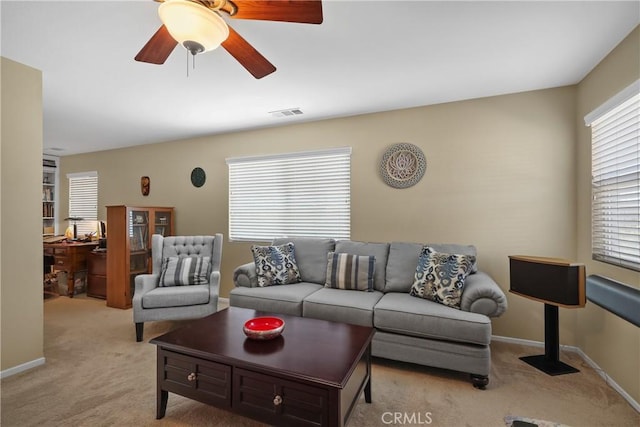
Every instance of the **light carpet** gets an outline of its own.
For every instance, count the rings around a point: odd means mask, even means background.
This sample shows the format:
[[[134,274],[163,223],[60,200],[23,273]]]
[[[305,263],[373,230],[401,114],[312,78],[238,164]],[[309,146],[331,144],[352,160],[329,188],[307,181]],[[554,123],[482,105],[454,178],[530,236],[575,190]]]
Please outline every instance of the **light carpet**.
[[[156,347],[148,343],[149,339],[180,326],[184,322],[153,322],[145,325],[145,342],[136,344],[131,310],[107,308],[104,301],[80,295],[74,298],[60,297],[46,300],[44,304],[45,337],[44,344],[45,365],[1,380],[0,420],[3,427],[58,426],[259,426],[263,424],[170,393],[166,417],[155,421],[156,385]],[[552,377],[540,372],[519,360],[519,356],[537,354],[541,349],[494,341],[492,345],[492,370],[488,387],[485,391],[474,389],[467,374],[374,358],[372,370],[372,404],[367,404],[362,397],[347,426],[424,425],[438,426],[505,427],[505,417],[515,415],[573,426],[640,426],[640,415],[575,353],[562,354],[562,360],[580,369],[579,373]]]

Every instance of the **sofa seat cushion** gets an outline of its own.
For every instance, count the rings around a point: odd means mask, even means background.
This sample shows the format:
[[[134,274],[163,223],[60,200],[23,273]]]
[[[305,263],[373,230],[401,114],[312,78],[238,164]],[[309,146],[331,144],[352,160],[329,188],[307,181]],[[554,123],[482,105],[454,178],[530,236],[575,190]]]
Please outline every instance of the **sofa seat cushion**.
[[[303,316],[313,318],[359,325],[373,327],[373,309],[383,295],[380,291],[365,292],[354,290],[347,290],[328,288],[324,288],[314,293],[306,298],[303,303]]]
[[[189,306],[209,303],[210,295],[210,285],[205,285],[178,286],[164,287],[158,287],[146,293],[142,297],[142,307],[145,309]]]
[[[231,290],[229,302],[231,306],[246,308],[275,313],[288,314],[298,316],[302,316],[302,301],[310,295],[323,288],[323,285],[313,283],[302,282],[294,284],[281,285],[266,287],[256,287],[252,288],[242,287],[237,287]]]
[[[294,244],[297,264],[302,282],[309,282],[324,285],[326,278],[327,254],[335,249],[335,240],[329,239],[295,237],[293,238],[277,238],[273,240],[272,245],[281,245],[290,242]]]
[[[458,310],[432,301],[413,297],[404,293],[386,293],[374,307],[374,326],[379,330],[412,336],[482,345],[489,345],[491,338],[491,323],[489,318],[485,315]]]

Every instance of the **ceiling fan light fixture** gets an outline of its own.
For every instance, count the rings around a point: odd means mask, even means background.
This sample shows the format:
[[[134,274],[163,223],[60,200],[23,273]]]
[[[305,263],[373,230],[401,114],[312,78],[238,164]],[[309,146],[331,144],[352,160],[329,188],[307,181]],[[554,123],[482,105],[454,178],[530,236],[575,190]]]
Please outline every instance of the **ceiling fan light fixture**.
[[[160,5],[158,11],[161,20],[171,36],[193,54],[201,53],[215,49],[229,37],[229,29],[225,21],[215,12],[201,5],[188,0],[167,0]]]

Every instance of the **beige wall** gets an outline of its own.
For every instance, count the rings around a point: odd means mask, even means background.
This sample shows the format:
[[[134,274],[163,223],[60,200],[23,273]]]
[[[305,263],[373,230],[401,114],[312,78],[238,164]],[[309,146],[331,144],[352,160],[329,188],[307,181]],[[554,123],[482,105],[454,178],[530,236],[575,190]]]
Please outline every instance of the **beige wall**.
[[[590,129],[584,125],[584,116],[633,82],[640,78],[640,27],[638,27],[578,85],[577,100],[577,148],[578,170],[577,180],[578,198],[578,214],[577,218],[578,236],[577,247],[578,259],[586,264],[587,274],[596,274],[609,277],[640,289],[640,273],[591,260],[591,217],[590,213],[591,193],[591,156]],[[578,313],[576,334],[579,338],[577,345],[633,397],[635,401],[640,402],[640,328],[631,324],[593,304],[588,304],[586,308]]]
[[[43,358],[42,236],[41,198],[42,166],[42,72],[1,57],[0,69],[1,77],[1,124],[0,169],[1,203],[0,226],[1,245],[0,254],[0,323],[0,372],[25,364],[36,363]]]
[[[99,216],[105,218],[104,206],[110,204],[167,205],[176,207],[176,230],[180,234],[227,232],[227,157],[296,151],[345,146],[352,146],[352,239],[372,241],[405,240],[409,241],[471,243],[478,246],[480,265],[508,291],[508,254],[531,254],[575,258],[575,87],[561,88],[295,125],[67,157],[62,158],[61,200],[66,200],[65,173],[95,170],[99,173]],[[393,189],[385,185],[379,175],[378,166],[385,148],[396,142],[410,142],[422,148],[428,163],[426,174],[420,183],[408,189]],[[511,309],[494,323],[494,334],[543,340],[543,310],[540,304],[509,295]],[[238,265],[252,260],[248,244],[224,242],[221,295],[227,296],[232,286],[232,271]],[[562,336],[564,342],[575,344],[573,316],[563,315]],[[207,183],[199,189],[190,184],[190,171],[198,165],[207,172]],[[143,174],[151,177],[151,192],[147,198],[140,194],[140,178]]]

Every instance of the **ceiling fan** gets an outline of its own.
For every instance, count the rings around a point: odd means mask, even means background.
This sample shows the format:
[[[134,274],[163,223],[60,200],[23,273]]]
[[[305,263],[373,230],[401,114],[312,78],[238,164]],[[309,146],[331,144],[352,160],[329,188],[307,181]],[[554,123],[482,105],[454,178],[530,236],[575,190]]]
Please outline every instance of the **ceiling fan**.
[[[261,78],[274,72],[277,69],[248,42],[227,24],[221,15],[225,14],[231,18],[240,19],[292,22],[301,23],[320,24],[323,20],[321,0],[277,0],[271,1],[255,0],[154,0],[160,3],[159,14],[163,24],[135,57],[136,61],[157,64],[163,64],[179,42],[194,55],[214,49],[221,45],[246,69],[257,79]]]

